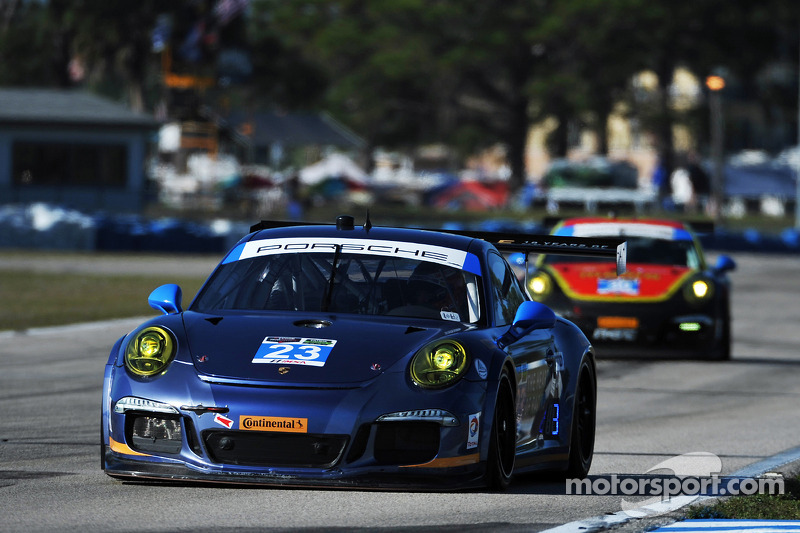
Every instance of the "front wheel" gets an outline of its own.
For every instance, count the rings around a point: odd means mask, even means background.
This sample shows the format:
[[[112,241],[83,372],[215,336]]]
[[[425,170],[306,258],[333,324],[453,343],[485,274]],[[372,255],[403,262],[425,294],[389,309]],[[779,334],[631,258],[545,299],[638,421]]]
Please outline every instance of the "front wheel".
[[[511,481],[515,459],[516,443],[516,410],[513,390],[508,372],[504,370],[500,376],[490,437],[487,472],[486,477],[487,485],[491,488],[498,490],[503,490],[508,487]]]
[[[588,473],[592,462],[596,427],[596,379],[594,369],[590,362],[584,360],[581,365],[575,395],[567,476],[573,478],[584,478]]]
[[[720,339],[716,340],[710,354],[710,360],[727,361],[731,359],[731,339],[730,314],[727,308],[719,320],[722,320],[722,333]]]

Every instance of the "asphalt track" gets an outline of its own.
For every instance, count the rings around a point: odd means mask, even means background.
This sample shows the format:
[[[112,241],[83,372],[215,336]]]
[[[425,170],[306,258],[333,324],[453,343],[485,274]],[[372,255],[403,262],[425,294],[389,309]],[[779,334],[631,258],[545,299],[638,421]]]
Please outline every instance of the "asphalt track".
[[[605,527],[596,519],[620,514],[623,504],[647,503],[645,496],[567,496],[564,483],[528,477],[516,479],[506,493],[475,491],[448,493],[347,491],[121,483],[105,476],[99,468],[99,412],[103,366],[113,340],[134,327],[137,319],[21,332],[0,332],[0,531],[368,531],[540,531],[579,521],[590,530]],[[792,256],[734,255],[740,267],[733,275],[733,360],[723,363],[684,361],[602,360],[599,365],[598,434],[591,480],[611,476],[641,476],[660,463],[688,453],[703,452],[720,458],[723,475],[727,474],[791,468],[800,442],[797,406],[800,400],[800,278],[800,258]],[[628,519],[612,524],[626,531],[640,531],[671,519],[675,512],[642,520]],[[88,256],[67,266],[74,270],[109,267]],[[207,257],[182,260],[178,269],[210,269]],[[109,268],[132,268],[128,260]],[[159,264],[149,257],[146,264],[158,270]]]

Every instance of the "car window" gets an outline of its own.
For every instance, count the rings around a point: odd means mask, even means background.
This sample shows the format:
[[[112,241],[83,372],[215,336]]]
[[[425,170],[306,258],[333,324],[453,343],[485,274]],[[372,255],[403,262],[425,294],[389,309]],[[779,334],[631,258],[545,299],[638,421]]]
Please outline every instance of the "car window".
[[[499,254],[491,253],[488,258],[489,275],[493,296],[493,310],[495,326],[508,325],[512,323],[518,307],[525,299],[524,295],[516,277],[504,259]]]
[[[481,318],[479,277],[467,271],[431,261],[375,255],[320,253],[285,253],[254,257],[227,263],[220,266],[192,304],[191,310],[208,313],[220,310],[246,310],[333,312],[367,315],[408,316],[475,323]]]

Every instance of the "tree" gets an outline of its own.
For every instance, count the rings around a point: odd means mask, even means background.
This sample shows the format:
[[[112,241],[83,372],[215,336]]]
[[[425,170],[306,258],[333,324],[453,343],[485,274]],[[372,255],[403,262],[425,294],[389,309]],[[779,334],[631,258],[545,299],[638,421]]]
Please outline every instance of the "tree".
[[[51,59],[58,56],[57,50],[58,44],[52,37],[52,26],[46,6],[38,2],[6,3],[2,12],[3,22],[0,32],[0,84],[8,86],[20,86],[27,85],[50,86],[58,84],[59,79],[54,70]]]
[[[570,145],[569,131],[589,126],[597,132],[601,152],[607,152],[607,121],[635,73],[647,68],[656,73],[661,87],[654,102],[633,102],[643,128],[656,133],[665,160],[674,159],[673,126],[702,116],[676,113],[668,94],[675,69],[684,65],[701,77],[721,67],[737,79],[737,89],[751,99],[761,98],[770,115],[793,123],[796,87],[798,9],[794,0],[697,0],[691,3],[662,0],[395,0],[386,3],[363,0],[250,0],[250,9],[244,12],[246,1],[186,0],[165,3],[149,0],[131,3],[97,0],[50,0],[46,2],[6,2],[0,12],[0,82],[13,85],[85,86],[128,101],[134,109],[148,109],[162,96],[162,58],[173,58],[172,68],[218,80],[216,92],[231,95],[233,84],[242,89],[247,101],[285,109],[326,109],[367,138],[370,146],[409,149],[424,143],[445,142],[465,154],[499,142],[506,146],[515,188],[525,181],[525,147],[530,124],[554,116],[559,124],[550,141],[554,155],[565,155]],[[764,74],[764,66],[775,57],[782,61],[784,77]],[[226,73],[220,73],[220,53],[227,45],[237,49],[225,57]],[[166,48],[158,49],[156,34],[168,30]]]
[[[345,121],[370,138],[372,144],[416,144],[433,140],[459,142],[464,151],[501,142],[506,146],[512,172],[511,185],[515,189],[525,182],[525,151],[530,122],[549,115],[558,116],[562,133],[571,119],[589,110],[597,112],[599,125],[610,114],[615,88],[620,94],[634,67],[634,62],[618,61],[612,69],[598,66],[624,50],[624,39],[617,39],[621,28],[615,16],[635,0],[593,1],[588,3],[578,0],[522,0],[508,1],[460,0],[373,2],[358,0],[319,0],[306,2],[259,1],[259,10],[271,13],[273,33],[286,48],[300,51],[308,61],[314,61],[327,75],[326,103]],[[557,150],[566,152],[566,134]]]

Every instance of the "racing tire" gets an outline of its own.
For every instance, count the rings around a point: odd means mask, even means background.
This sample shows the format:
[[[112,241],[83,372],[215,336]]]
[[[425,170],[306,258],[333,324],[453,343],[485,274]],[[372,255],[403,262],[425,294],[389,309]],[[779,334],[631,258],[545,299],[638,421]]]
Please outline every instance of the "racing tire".
[[[103,416],[101,411],[100,436],[100,466],[101,470],[105,470],[106,466],[106,448],[103,427]]]
[[[731,357],[731,337],[730,316],[729,311],[726,310],[726,312],[723,316],[724,320],[722,328],[722,336],[715,344],[712,349],[710,355],[710,359],[716,361],[728,361]]]
[[[517,430],[516,425],[516,408],[514,394],[508,371],[504,369],[498,381],[498,388],[490,437],[486,481],[489,488],[496,490],[503,490],[510,486],[515,460]]]
[[[573,413],[568,466],[566,472],[568,478],[585,478],[589,471],[593,457],[596,427],[596,378],[593,366],[588,360],[584,359],[581,364],[576,387]]]

